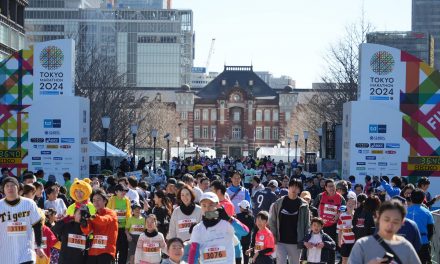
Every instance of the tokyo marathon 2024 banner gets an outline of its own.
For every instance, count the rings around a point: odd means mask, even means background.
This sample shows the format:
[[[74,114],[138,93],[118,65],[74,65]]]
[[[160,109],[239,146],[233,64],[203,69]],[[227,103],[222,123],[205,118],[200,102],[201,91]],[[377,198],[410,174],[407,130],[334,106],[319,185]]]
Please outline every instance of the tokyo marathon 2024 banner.
[[[409,145],[409,149],[401,163],[401,176],[440,176],[440,73],[421,60],[401,50],[377,44],[362,44],[360,49],[361,53],[359,101],[368,101],[372,103],[382,103],[389,107],[390,111],[396,110],[402,113],[400,143]],[[398,143],[397,138],[392,138],[393,143]]]

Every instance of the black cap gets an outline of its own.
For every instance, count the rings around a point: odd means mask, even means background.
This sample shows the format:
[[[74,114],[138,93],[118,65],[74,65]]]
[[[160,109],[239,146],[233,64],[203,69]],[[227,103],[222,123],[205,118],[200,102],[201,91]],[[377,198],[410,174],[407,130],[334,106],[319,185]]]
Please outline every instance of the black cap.
[[[168,178],[167,184],[172,184],[176,185],[177,184],[177,180],[174,178],[170,178],[169,180]]]
[[[121,184],[117,184],[115,187],[115,192],[118,191],[123,191],[128,192],[128,188]]]
[[[2,186],[5,186],[6,184],[6,183],[10,182],[14,184],[18,187],[20,186],[18,180],[16,178],[12,177],[8,177],[4,178],[2,182]]]

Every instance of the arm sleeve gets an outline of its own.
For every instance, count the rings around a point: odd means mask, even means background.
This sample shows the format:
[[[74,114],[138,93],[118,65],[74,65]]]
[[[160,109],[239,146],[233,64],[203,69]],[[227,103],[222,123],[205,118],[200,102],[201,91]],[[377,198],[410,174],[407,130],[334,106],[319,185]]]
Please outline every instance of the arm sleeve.
[[[32,226],[35,237],[35,242],[38,247],[40,247],[42,243],[42,223],[40,222],[38,222]]]
[[[249,232],[249,230],[247,226],[242,223],[238,220],[234,218],[233,219],[231,223],[233,228],[234,228],[234,232],[238,237],[242,237],[247,235]]]
[[[246,188],[245,195],[245,200],[247,200],[250,204],[250,208],[252,208],[252,206],[251,197],[249,192]]]
[[[199,263],[200,255],[200,246],[198,243],[192,242],[194,243],[191,243],[189,251],[188,264],[195,264]]]
[[[169,228],[167,236],[167,239],[170,239],[176,237],[176,232],[177,234],[176,227],[176,223],[175,223],[177,220],[176,214],[176,210],[174,210],[172,214],[170,219]]]
[[[47,238],[47,246],[48,248],[52,248],[57,242],[58,241],[53,232],[52,232],[48,227],[46,236]]]
[[[323,194],[318,194],[318,196],[314,199],[313,204],[313,206],[319,210],[319,206],[322,195]]]
[[[323,241],[324,245],[324,247],[333,251],[336,249],[336,245],[335,241],[332,241],[334,240],[330,238],[332,237],[328,237],[328,239],[326,239]]]
[[[421,247],[421,235],[419,230],[416,224],[413,225],[414,229],[414,241],[413,239],[412,243],[416,251],[418,251]]]
[[[275,203],[271,205],[269,211],[269,227],[275,238],[275,241],[277,241],[277,234],[278,236],[277,229],[277,218],[278,216],[276,215],[274,207]]]
[[[427,206],[430,207],[435,203],[436,203],[437,200],[434,196],[434,198],[427,202],[426,203]]]

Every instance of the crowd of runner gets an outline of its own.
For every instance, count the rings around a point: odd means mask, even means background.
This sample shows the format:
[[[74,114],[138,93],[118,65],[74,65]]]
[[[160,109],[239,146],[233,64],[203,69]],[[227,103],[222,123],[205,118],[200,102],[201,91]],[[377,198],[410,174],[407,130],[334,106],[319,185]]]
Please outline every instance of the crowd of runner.
[[[434,231],[434,219],[430,210],[432,205],[440,200],[440,195],[432,196],[428,190],[430,183],[429,178],[421,177],[416,184],[408,183],[405,177],[366,177],[359,182],[354,175],[347,180],[326,178],[320,173],[312,175],[304,174],[301,167],[291,169],[281,161],[276,162],[270,158],[215,159],[198,157],[183,159],[174,158],[169,165],[154,170],[143,158],[137,165],[123,164],[115,174],[110,176],[99,175],[83,179],[77,179],[68,173],[64,173],[64,184],[59,184],[53,175],[46,176],[43,171],[25,173],[17,178],[6,168],[2,168],[0,211],[0,256],[4,263],[70,263],[111,264],[207,263],[214,264],[253,263],[257,264],[336,263],[397,263],[404,264],[431,263],[431,241]],[[130,169],[143,171],[141,176],[127,176]]]

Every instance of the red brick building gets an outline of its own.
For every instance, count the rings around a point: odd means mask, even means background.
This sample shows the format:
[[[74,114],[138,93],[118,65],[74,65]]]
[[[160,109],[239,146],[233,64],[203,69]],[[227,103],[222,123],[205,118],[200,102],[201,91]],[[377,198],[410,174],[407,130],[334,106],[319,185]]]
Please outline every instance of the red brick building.
[[[185,139],[199,146],[216,148],[218,158],[223,154],[237,157],[242,156],[244,151],[253,154],[260,147],[272,147],[278,144],[281,140],[285,139],[287,123],[291,118],[297,99],[297,93],[293,93],[293,87],[287,86],[282,92],[278,93],[270,87],[254,73],[252,66],[225,66],[224,71],[216,78],[196,93],[192,91],[189,86],[184,85],[181,90],[176,92],[176,111],[180,113],[181,121],[180,131],[181,145]]]

